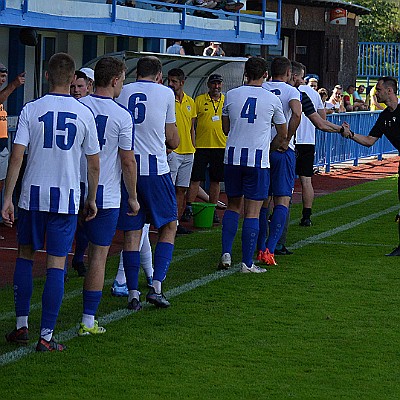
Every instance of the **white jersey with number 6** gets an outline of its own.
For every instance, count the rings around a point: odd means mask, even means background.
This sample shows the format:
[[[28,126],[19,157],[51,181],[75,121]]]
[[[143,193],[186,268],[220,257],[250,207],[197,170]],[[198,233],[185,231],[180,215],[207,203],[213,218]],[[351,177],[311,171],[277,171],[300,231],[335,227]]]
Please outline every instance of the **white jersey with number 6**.
[[[138,80],[138,81],[124,86],[120,95],[116,101],[129,109],[133,113],[135,128],[135,154],[137,162],[137,171],[138,175],[164,175],[170,171],[167,161],[165,141],[165,123],[176,123],[175,112],[175,97],[173,91],[169,88],[151,81]]]
[[[260,86],[242,86],[227,92],[222,115],[229,117],[230,125],[230,129],[227,141],[224,163],[230,165],[237,165],[253,167],[269,168],[269,152],[271,140],[271,124],[285,124],[286,121],[280,100],[273,94]]]
[[[23,179],[19,207],[33,211],[44,211],[65,214],[76,214],[79,208],[80,190],[80,160],[82,152],[87,155],[93,155],[99,153],[99,148],[94,117],[90,109],[71,96],[58,94],[48,94],[36,100],[28,103],[23,108],[20,115],[14,143],[28,147],[27,167]]]

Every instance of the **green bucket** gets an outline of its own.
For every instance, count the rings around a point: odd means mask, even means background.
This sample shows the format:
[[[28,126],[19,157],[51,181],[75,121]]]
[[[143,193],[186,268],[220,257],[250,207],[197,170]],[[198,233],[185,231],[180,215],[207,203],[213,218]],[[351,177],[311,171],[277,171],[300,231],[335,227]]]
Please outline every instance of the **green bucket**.
[[[214,212],[216,205],[211,203],[197,202],[193,202],[191,203],[193,215],[193,221],[194,227],[201,228],[209,228],[213,226],[213,222]]]

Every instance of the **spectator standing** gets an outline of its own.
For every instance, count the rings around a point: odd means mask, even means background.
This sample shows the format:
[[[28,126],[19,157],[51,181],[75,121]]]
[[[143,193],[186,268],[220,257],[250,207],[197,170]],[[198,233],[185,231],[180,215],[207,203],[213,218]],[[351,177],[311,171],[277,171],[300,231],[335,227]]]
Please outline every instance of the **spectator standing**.
[[[135,134],[135,154],[137,162],[137,190],[139,203],[141,207],[137,216],[130,216],[126,215],[128,208],[128,195],[126,189],[122,188],[120,213],[117,228],[124,231],[123,260],[128,289],[128,307],[133,310],[141,310],[140,295],[138,288],[138,281],[140,265],[140,255],[139,251],[142,229],[148,217],[159,232],[158,240],[154,254],[154,267],[153,284],[146,296],[147,301],[159,307],[165,308],[171,305],[162,292],[162,283],[166,277],[172,257],[176,232],[177,208],[175,189],[173,185],[167,160],[166,146],[174,150],[179,144],[179,138],[175,122],[175,99],[172,90],[158,83],[162,77],[162,66],[160,61],[157,57],[147,56],[139,59],[137,65],[137,81],[124,86],[121,94],[116,101],[128,108],[134,114]]]
[[[396,149],[400,151],[400,105],[398,104],[397,91],[397,80],[391,77],[383,77],[378,80],[376,87],[375,94],[377,102],[385,105],[385,109],[380,114],[375,124],[370,131],[368,136],[363,135],[352,132],[344,132],[343,136],[347,137],[358,143],[367,147],[370,147],[376,143],[378,139],[382,138],[384,134],[387,138]],[[400,256],[400,224],[398,223],[399,235],[399,245],[390,253],[386,254],[386,256]],[[398,197],[400,201],[400,177],[398,177]],[[400,218],[400,211],[396,216],[395,221],[399,222]],[[399,165],[399,173],[400,171],[400,163]]]
[[[329,108],[333,108],[335,112],[346,112],[346,110],[343,103],[343,89],[341,85],[336,85],[333,90],[330,98],[326,104],[328,109]],[[330,104],[332,104],[332,107],[330,107]]]
[[[105,266],[109,249],[115,233],[118,219],[121,196],[121,172],[128,194],[129,215],[136,215],[139,209],[136,192],[136,162],[133,150],[134,133],[133,124],[133,118],[131,112],[114,101],[114,98],[118,97],[122,89],[126,68],[123,62],[113,57],[104,57],[98,61],[95,68],[96,88],[94,95],[86,96],[80,101],[91,109],[95,117],[100,148],[100,172],[98,190],[96,202],[98,210],[96,217],[92,220],[84,223],[83,227],[89,240],[89,264],[83,287],[83,312],[78,334],[80,336],[105,333],[105,329],[99,325],[95,317],[101,299],[104,282]],[[83,177],[87,167],[81,163],[81,173]]]
[[[203,52],[203,56],[225,56],[225,53],[221,46],[221,43],[219,42],[210,42],[210,45],[206,48],[205,48]]]
[[[200,182],[206,180],[206,171],[209,166],[210,185],[209,192],[209,202],[217,205],[220,193],[220,184],[224,179],[224,155],[226,144],[226,136],[222,129],[222,110],[225,97],[222,93],[223,77],[218,74],[213,74],[209,76],[207,84],[209,91],[196,97],[195,102],[197,114],[196,137],[196,147],[190,185],[187,197],[187,207],[184,214],[186,216],[185,220],[189,219],[192,213],[191,206],[191,202],[195,201],[199,191]],[[219,223],[218,215],[214,212],[214,223]]]
[[[9,96],[19,87],[25,83],[25,72],[18,75],[13,81],[8,84],[5,88],[0,91],[0,193],[3,188],[4,182],[7,172],[9,154],[8,143],[8,134],[7,113],[4,107],[4,104]],[[7,80],[8,74],[8,69],[0,62],[0,88],[4,85]]]
[[[376,93],[377,89],[377,85],[374,85],[371,90],[369,96],[370,94],[370,110],[372,111],[383,110],[386,108],[386,104],[382,102],[379,101],[377,96]]]
[[[189,187],[193,164],[195,150],[195,121],[197,114],[194,100],[183,91],[185,80],[185,76],[182,69],[175,68],[168,71],[168,84],[173,91],[175,96],[175,104],[176,122],[180,141],[179,146],[168,154],[168,163],[170,168],[172,181],[175,186],[178,211],[178,221],[184,211],[186,194]],[[193,233],[178,223],[177,233],[182,234]]]
[[[181,44],[181,40],[175,40],[173,45],[169,46],[166,51],[167,54],[176,54],[185,55],[185,51]]]
[[[83,211],[83,216],[88,221],[96,217],[97,209],[95,201],[99,174],[99,148],[94,117],[90,109],[69,96],[71,82],[74,78],[75,63],[69,55],[59,52],[50,58],[46,77],[49,81],[50,93],[25,105],[21,112],[6,180],[6,187],[2,215],[6,225],[11,226],[14,222],[14,207],[12,201],[12,194],[17,180],[25,150],[29,145],[29,150],[19,203],[18,240],[18,254],[14,275],[14,297],[16,313],[16,328],[5,336],[8,342],[24,345],[28,345],[28,318],[33,287],[32,269],[35,251],[43,248],[46,240],[47,262],[47,273],[42,298],[42,315],[39,341],[35,351],[62,351],[66,347],[54,341],[53,334],[64,291],[64,267],[66,257],[71,247],[76,227],[80,196],[80,162],[82,151],[86,154],[88,165],[88,194]]]
[[[231,254],[233,242],[238,228],[239,217],[242,210],[244,198],[244,218],[242,230],[242,254],[241,273],[263,273],[267,270],[254,265],[252,259],[256,246],[256,242],[259,231],[259,219],[260,209],[264,200],[268,195],[270,162],[269,157],[270,150],[274,151],[282,145],[287,144],[287,126],[281,103],[277,97],[261,86],[267,75],[267,62],[261,57],[252,57],[245,62],[245,74],[247,78],[247,85],[227,91],[222,116],[223,131],[228,135],[224,161],[225,165],[225,187],[228,198],[228,207],[224,214],[222,226],[222,254],[218,268],[225,269],[231,267]],[[271,144],[271,127],[272,123],[276,126],[277,134]]]

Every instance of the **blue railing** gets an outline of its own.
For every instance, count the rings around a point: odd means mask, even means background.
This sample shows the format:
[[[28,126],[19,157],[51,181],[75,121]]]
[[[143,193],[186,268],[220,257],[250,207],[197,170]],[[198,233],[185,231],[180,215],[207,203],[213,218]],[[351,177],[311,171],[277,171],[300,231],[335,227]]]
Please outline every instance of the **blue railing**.
[[[316,152],[314,162],[315,167],[324,167],[326,172],[330,172],[331,165],[345,162],[352,161],[354,166],[357,166],[359,159],[377,155],[378,160],[382,160],[382,154],[394,153],[398,152],[387,139],[385,136],[384,136],[369,148],[366,147],[347,139],[342,138],[340,134],[323,132],[318,130],[316,132]],[[367,135],[376,121],[381,111],[370,112],[356,112],[327,115],[327,119],[340,126],[345,121],[349,123],[352,131],[362,134]]]

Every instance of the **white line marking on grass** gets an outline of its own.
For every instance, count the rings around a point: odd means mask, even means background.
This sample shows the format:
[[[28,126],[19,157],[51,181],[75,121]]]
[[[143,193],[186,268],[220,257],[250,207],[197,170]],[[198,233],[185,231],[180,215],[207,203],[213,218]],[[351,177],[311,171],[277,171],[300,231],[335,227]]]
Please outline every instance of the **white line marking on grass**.
[[[203,286],[211,282],[233,274],[240,270],[238,265],[227,270],[219,271],[201,278],[194,280],[191,282],[172,289],[165,293],[168,298],[172,298],[192,290],[198,287]],[[0,356],[0,366],[6,365],[10,363],[18,360],[25,356],[35,352],[36,344],[32,344],[26,347],[21,347],[16,350],[6,353]],[[135,313],[125,308],[123,309],[119,309],[103,317],[99,318],[99,323],[102,325],[106,325],[119,320]],[[55,336],[58,341],[63,342],[67,341],[77,336],[78,324],[76,326]],[[142,307],[146,308],[151,305],[145,302]]]
[[[375,213],[338,227],[300,241],[291,246],[291,249],[298,249],[315,242],[326,238],[355,227],[359,225],[399,209],[397,205],[382,211]],[[239,266],[235,266],[228,270],[220,271],[216,272],[170,290],[165,294],[169,297],[172,298],[206,284],[232,274],[239,270]],[[0,356],[0,366],[6,365],[23,357],[35,351],[35,344],[9,352]],[[100,323],[104,325],[117,321],[132,313],[126,309],[119,309],[99,319]],[[77,336],[77,326],[74,327],[55,336],[59,341],[67,341]]]
[[[317,241],[313,243],[320,244],[337,245],[350,246],[354,246],[373,247],[389,247],[393,248],[393,245],[380,244],[374,243],[367,243],[351,242],[345,241],[347,242],[341,241],[328,241],[320,240],[322,241]]]
[[[392,212],[398,210],[398,205],[386,209],[359,219],[349,223],[327,231],[321,233],[310,237],[300,241],[290,246],[293,250],[301,248],[309,244],[314,243],[318,241],[334,235],[341,232],[351,229],[355,227],[371,220],[375,219]]]
[[[187,258],[189,258],[198,254],[205,251],[205,249],[188,249],[190,250],[185,250],[185,254],[183,254],[173,257],[173,263],[178,262]],[[82,289],[78,289],[68,292],[66,292],[64,296],[63,301],[67,301],[81,295],[82,293]],[[0,314],[0,321],[10,319],[15,317],[15,311],[11,311],[9,312],[5,312]],[[31,312],[37,310],[41,309],[41,302],[37,303],[31,304],[30,310]],[[115,279],[107,279],[104,283],[104,287],[111,286]]]

